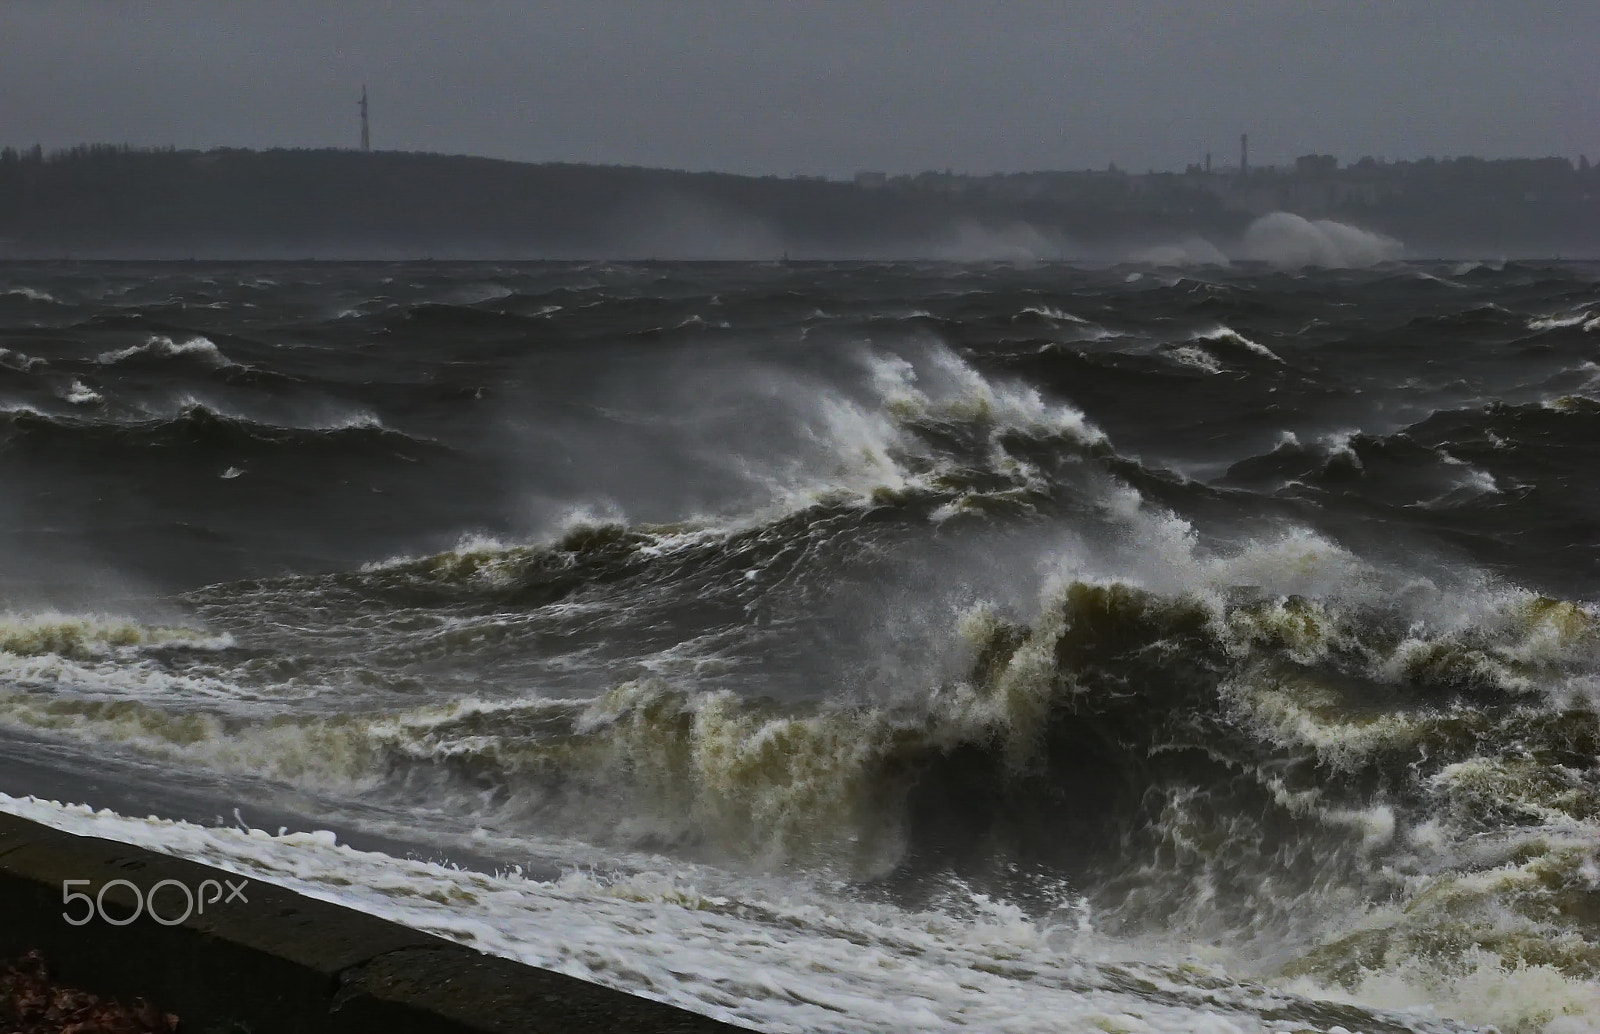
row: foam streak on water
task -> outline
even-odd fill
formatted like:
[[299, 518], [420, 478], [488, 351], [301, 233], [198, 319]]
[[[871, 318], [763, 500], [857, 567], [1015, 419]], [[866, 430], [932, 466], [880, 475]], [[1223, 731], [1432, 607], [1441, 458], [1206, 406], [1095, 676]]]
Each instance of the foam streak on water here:
[[321, 834], [281, 834], [133, 819], [0, 794], [0, 809], [71, 831], [147, 846], [360, 909], [500, 955], [772, 1032], [900, 1030], [1214, 1032], [1337, 1030], [1340, 1020], [1372, 1023], [1371, 1030], [1446, 1030], [1459, 1028], [1324, 1006], [1249, 984], [1230, 984], [1223, 973], [1194, 959], [1161, 966], [1121, 959], [1068, 913], [1050, 923], [1032, 920], [1014, 907], [972, 895], [959, 916], [946, 911], [909, 912], [816, 893], [796, 901], [792, 889], [653, 860], [667, 869], [614, 875], [578, 870], [550, 883], [507, 873], [488, 875], [354, 851]]

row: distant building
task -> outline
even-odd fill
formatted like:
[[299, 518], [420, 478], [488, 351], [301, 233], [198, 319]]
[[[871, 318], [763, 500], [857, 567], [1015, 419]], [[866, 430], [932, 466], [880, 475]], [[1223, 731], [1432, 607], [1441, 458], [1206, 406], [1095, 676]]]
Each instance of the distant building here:
[[1338, 171], [1338, 159], [1332, 155], [1308, 154], [1296, 159], [1295, 170], [1298, 175], [1320, 177], [1330, 176]]
[[872, 171], [862, 170], [855, 173], [854, 182], [859, 189], [872, 190], [880, 189], [886, 186], [888, 177], [886, 173], [879, 171]]

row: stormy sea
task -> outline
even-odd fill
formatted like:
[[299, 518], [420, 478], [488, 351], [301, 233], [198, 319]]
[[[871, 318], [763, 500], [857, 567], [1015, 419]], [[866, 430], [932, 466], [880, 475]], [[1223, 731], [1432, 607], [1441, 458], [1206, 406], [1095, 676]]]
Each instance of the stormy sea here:
[[1388, 262], [1358, 268], [1058, 263], [5, 264], [0, 277], [0, 810], [209, 862], [515, 958], [766, 1031], [1582, 1032], [1600, 1025], [1600, 264]]

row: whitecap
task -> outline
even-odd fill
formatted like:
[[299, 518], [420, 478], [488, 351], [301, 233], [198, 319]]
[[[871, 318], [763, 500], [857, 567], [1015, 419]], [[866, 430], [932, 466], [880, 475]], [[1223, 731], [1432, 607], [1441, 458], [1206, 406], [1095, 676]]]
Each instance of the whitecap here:
[[153, 336], [143, 344], [103, 353], [96, 358], [101, 365], [113, 365], [135, 357], [148, 355], [173, 358], [191, 356], [199, 358], [217, 367], [238, 365], [229, 360], [212, 341], [202, 336], [197, 336], [180, 342], [164, 336]]
[[61, 397], [70, 404], [83, 406], [99, 404], [104, 401], [103, 395], [84, 384], [81, 380], [74, 380], [67, 391]]

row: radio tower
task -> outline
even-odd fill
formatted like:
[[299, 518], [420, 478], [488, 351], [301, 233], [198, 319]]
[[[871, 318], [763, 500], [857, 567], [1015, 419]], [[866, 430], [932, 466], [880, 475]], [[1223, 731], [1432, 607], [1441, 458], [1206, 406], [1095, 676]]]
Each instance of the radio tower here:
[[371, 151], [369, 124], [369, 109], [366, 84], [363, 84], [362, 94], [359, 103], [361, 126], [360, 149], [364, 152]]

